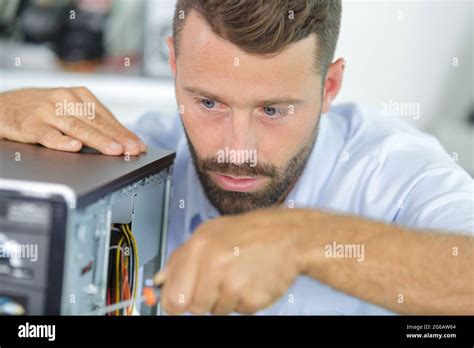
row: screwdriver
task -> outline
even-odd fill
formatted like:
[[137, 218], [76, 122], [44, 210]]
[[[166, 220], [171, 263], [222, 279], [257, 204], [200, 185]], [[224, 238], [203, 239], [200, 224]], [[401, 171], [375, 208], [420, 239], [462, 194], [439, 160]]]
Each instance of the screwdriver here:
[[165, 278], [164, 272], [158, 272], [154, 277], [153, 282], [153, 286], [144, 287], [143, 291], [143, 295], [135, 299], [132, 299], [120, 302], [100, 308], [89, 313], [86, 315], [102, 315], [131, 306], [134, 304], [138, 304], [144, 302], [150, 307], [157, 304], [160, 300], [161, 288], [164, 282]]

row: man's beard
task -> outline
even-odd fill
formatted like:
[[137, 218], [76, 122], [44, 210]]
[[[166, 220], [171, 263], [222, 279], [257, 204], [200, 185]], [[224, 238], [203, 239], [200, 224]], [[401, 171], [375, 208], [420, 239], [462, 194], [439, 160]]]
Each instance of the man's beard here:
[[[288, 161], [287, 165], [282, 168], [276, 166], [268, 163], [258, 163], [254, 166], [248, 163], [239, 164], [218, 162], [217, 157], [207, 157], [203, 159], [198, 158], [196, 151], [185, 131], [192, 159], [202, 186], [209, 200], [216, 209], [223, 215], [239, 214], [259, 208], [264, 208], [272, 206], [284, 200], [292, 187], [303, 171], [316, 142], [319, 129], [319, 117], [318, 122], [309, 140], [297, 154]], [[224, 190], [214, 183], [208, 173], [211, 171], [221, 173], [225, 175], [240, 176], [248, 176], [252, 177], [261, 176], [267, 177], [271, 180], [264, 185], [264, 187], [253, 192], [240, 192]]]

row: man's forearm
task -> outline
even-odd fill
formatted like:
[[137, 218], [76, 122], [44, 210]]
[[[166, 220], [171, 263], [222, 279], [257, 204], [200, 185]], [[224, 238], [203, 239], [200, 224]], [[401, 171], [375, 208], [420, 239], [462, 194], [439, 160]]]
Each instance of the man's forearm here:
[[397, 226], [372, 221], [352, 216], [333, 215], [309, 210], [295, 210], [287, 212], [293, 215], [300, 245], [302, 269], [303, 273], [344, 292], [389, 309], [398, 313], [417, 314], [474, 314], [474, 267], [473, 237], [436, 232], [410, 230]]

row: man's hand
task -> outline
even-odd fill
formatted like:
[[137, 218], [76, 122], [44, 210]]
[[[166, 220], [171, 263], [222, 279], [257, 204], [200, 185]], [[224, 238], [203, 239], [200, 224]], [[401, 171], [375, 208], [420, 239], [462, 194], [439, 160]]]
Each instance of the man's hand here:
[[195, 314], [213, 313], [218, 314], [227, 314], [235, 311], [246, 314], [251, 314], [270, 305], [283, 295], [300, 272], [298, 222], [294, 220], [282, 218], [279, 209], [264, 209], [238, 216], [227, 216], [211, 220], [200, 225], [189, 240], [172, 254], [164, 271], [158, 274], [157, 278], [165, 281], [162, 291], [161, 303], [167, 313], [178, 314], [189, 311]]
[[[471, 235], [415, 230], [348, 215], [341, 215], [307, 209], [293, 209], [274, 208], [258, 210], [238, 216], [221, 217], [202, 224], [185, 244], [174, 252], [164, 270], [155, 277], [155, 284], [162, 284], [162, 304], [166, 312], [176, 315], [183, 312], [224, 314], [229, 312], [253, 313], [270, 305], [285, 293], [297, 275], [308, 276], [343, 292], [399, 313], [410, 314], [474, 314], [474, 285], [473, 280], [474, 240]], [[362, 254], [358, 255], [353, 247], [358, 247]], [[317, 298], [308, 298], [304, 301], [317, 301]]]
[[58, 150], [76, 152], [84, 145], [94, 148], [106, 155], [119, 155], [124, 154], [137, 155], [142, 151], [146, 151], [146, 145], [135, 135], [119, 123], [106, 107], [85, 87], [61, 88], [47, 89], [31, 88], [0, 93], [0, 138], [27, 143], [39, 143], [46, 147]]

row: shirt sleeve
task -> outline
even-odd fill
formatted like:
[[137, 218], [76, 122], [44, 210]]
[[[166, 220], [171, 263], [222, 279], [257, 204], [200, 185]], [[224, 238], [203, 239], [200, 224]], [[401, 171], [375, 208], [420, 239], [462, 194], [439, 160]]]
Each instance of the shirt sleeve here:
[[[384, 178], [380, 181], [385, 187], [386, 192], [390, 186], [395, 186], [401, 194], [392, 204], [396, 204], [398, 209], [392, 222], [414, 228], [458, 232], [465, 234], [474, 235], [474, 183], [472, 177], [457, 164], [446, 152], [435, 138], [424, 134], [395, 136], [386, 141], [382, 150], [379, 154], [379, 166], [383, 168]], [[387, 173], [391, 173], [392, 177], [388, 177]]]
[[176, 151], [179, 140], [184, 134], [184, 133], [179, 115], [175, 114], [161, 114], [157, 112], [148, 112], [142, 116], [133, 124], [124, 125], [138, 136], [150, 147], [156, 147], [168, 150]]

